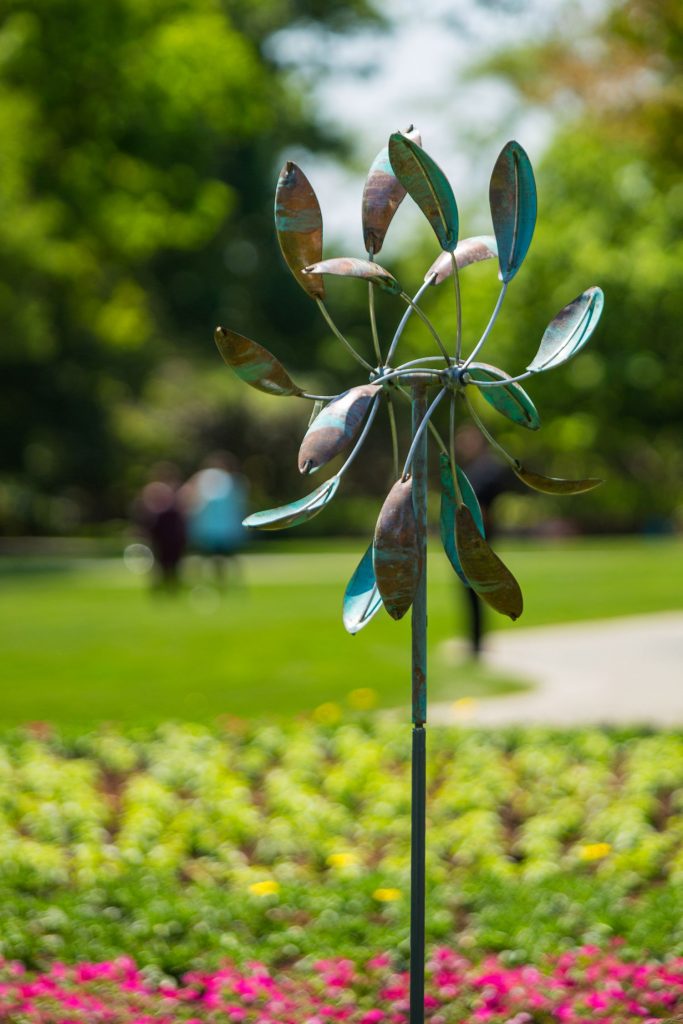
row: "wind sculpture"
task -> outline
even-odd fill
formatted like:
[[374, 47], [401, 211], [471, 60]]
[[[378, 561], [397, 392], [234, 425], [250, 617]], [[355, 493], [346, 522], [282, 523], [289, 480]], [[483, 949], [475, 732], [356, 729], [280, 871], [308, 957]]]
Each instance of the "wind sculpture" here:
[[[303, 476], [312, 474], [350, 448], [349, 455], [335, 474], [304, 497], [284, 506], [254, 513], [243, 525], [266, 530], [288, 529], [315, 517], [330, 503], [365, 441], [382, 403], [386, 406], [391, 431], [395, 480], [380, 511], [373, 539], [347, 585], [343, 605], [343, 624], [352, 635], [365, 627], [383, 606], [393, 619], [401, 619], [412, 606], [412, 800], [411, 823], [410, 1024], [424, 1022], [425, 786], [427, 696], [426, 619], [427, 443], [429, 430], [439, 450], [440, 486], [440, 535], [445, 552], [458, 577], [495, 610], [515, 620], [522, 614], [524, 600], [517, 580], [487, 543], [478, 499], [457, 459], [455, 428], [459, 412], [466, 412], [525, 485], [548, 494], [578, 494], [598, 486], [600, 479], [567, 480], [544, 476], [528, 469], [495, 440], [474, 410], [468, 393], [475, 387], [494, 410], [531, 431], [541, 426], [536, 408], [519, 382], [564, 363], [584, 347], [599, 321], [604, 300], [600, 287], [591, 287], [567, 304], [547, 326], [534, 359], [516, 377], [477, 359], [499, 315], [508, 287], [520, 268], [532, 241], [537, 209], [535, 181], [528, 155], [515, 140], [505, 144], [492, 171], [489, 195], [494, 235], [458, 239], [459, 219], [455, 197], [445, 174], [421, 146], [420, 135], [412, 128], [393, 134], [370, 168], [362, 197], [362, 228], [367, 259], [344, 257], [323, 259], [321, 210], [314, 191], [300, 167], [287, 161], [280, 174], [275, 195], [275, 225], [283, 257], [299, 285], [315, 301], [330, 330], [367, 373], [367, 381], [332, 397], [307, 393], [295, 383], [281, 363], [267, 349], [227, 328], [218, 327], [214, 338], [224, 360], [246, 384], [273, 395], [297, 397], [314, 403], [311, 419], [299, 451], [298, 466]], [[389, 271], [376, 262], [392, 218], [407, 192], [428, 220], [442, 249], [412, 299]], [[467, 356], [463, 357], [459, 270], [487, 258], [499, 261], [500, 294], [484, 331]], [[375, 366], [352, 346], [335, 324], [325, 304], [325, 275], [362, 279], [368, 283], [369, 321]], [[455, 344], [452, 354], [419, 303], [427, 291], [451, 277], [455, 303]], [[439, 352], [393, 366], [399, 340], [411, 315], [420, 317]], [[378, 334], [375, 312], [375, 288], [395, 296], [407, 306], [384, 355]], [[396, 398], [408, 398], [412, 409], [412, 439], [400, 470]], [[433, 413], [447, 396], [450, 404], [449, 433], [445, 442], [432, 422]]]

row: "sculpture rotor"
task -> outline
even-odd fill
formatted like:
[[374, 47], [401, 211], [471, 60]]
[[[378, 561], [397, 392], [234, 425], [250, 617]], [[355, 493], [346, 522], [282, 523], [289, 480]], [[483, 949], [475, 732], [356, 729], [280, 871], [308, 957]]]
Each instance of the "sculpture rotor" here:
[[[516, 377], [478, 358], [501, 311], [508, 287], [521, 266], [533, 237], [537, 209], [535, 180], [529, 159], [517, 141], [508, 142], [497, 159], [491, 177], [489, 195], [494, 235], [459, 238], [459, 212], [448, 178], [421, 146], [420, 135], [412, 129], [393, 135], [371, 165], [362, 195], [362, 229], [368, 258], [342, 257], [323, 259], [323, 223], [319, 204], [309, 180], [297, 165], [287, 161], [280, 175], [275, 196], [275, 224], [282, 253], [297, 282], [318, 306], [330, 329], [367, 374], [367, 381], [332, 397], [309, 394], [295, 384], [279, 361], [261, 345], [219, 326], [214, 337], [222, 356], [244, 382], [267, 393], [313, 401], [315, 414], [302, 441], [298, 462], [302, 475], [314, 474], [341, 453], [350, 452], [333, 477], [290, 505], [255, 513], [245, 520], [245, 526], [273, 530], [297, 525], [320, 513], [330, 502], [363, 445], [381, 404], [386, 404], [392, 429], [395, 481], [380, 513], [373, 541], [353, 575], [345, 593], [343, 621], [349, 633], [360, 631], [383, 606], [393, 618], [401, 618], [411, 607], [421, 570], [416, 550], [412, 495], [413, 461], [423, 433], [428, 428], [440, 452], [441, 538], [446, 555], [461, 580], [497, 611], [517, 620], [524, 606], [518, 582], [487, 543], [477, 497], [458, 461], [454, 435], [457, 411], [467, 412], [525, 486], [550, 494], [577, 494], [599, 485], [600, 479], [562, 480], [530, 471], [494, 439], [474, 410], [468, 392], [474, 387], [495, 410], [516, 424], [535, 431], [540, 425], [539, 414], [520, 382], [565, 362], [585, 346], [602, 315], [603, 293], [593, 286], [566, 305], [545, 328], [537, 355]], [[391, 272], [376, 262], [393, 216], [408, 193], [429, 222], [442, 250], [411, 299]], [[485, 330], [468, 355], [463, 358], [459, 272], [472, 263], [497, 258], [501, 290]], [[326, 274], [368, 282], [369, 320], [375, 366], [356, 350], [335, 324], [324, 302]], [[405, 388], [419, 385], [436, 391], [415, 434], [400, 471], [394, 399], [409, 396]], [[454, 284], [456, 339], [452, 354], [419, 303], [428, 291], [450, 277]], [[427, 327], [438, 353], [393, 365], [403, 330], [413, 314]], [[407, 306], [384, 354], [377, 333], [374, 299], [376, 287], [396, 297]], [[446, 443], [431, 422], [434, 411], [446, 397], [451, 405], [451, 429]]]

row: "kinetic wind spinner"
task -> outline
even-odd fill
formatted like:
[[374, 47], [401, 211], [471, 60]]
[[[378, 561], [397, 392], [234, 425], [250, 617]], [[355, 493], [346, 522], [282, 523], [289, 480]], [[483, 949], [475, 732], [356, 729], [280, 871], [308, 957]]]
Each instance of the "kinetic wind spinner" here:
[[[411, 1024], [424, 1021], [425, 810], [427, 458], [427, 430], [440, 449], [440, 533], [445, 552], [459, 578], [497, 611], [517, 620], [524, 607], [519, 583], [487, 543], [477, 496], [456, 460], [455, 431], [457, 409], [467, 412], [525, 485], [549, 494], [576, 494], [597, 487], [599, 479], [566, 480], [546, 477], [527, 469], [494, 439], [474, 411], [467, 392], [474, 386], [500, 414], [528, 429], [539, 429], [540, 417], [520, 381], [564, 363], [584, 347], [599, 321], [605, 299], [599, 286], [589, 288], [563, 308], [545, 329], [537, 355], [516, 377], [477, 359], [499, 315], [508, 286], [523, 262], [533, 236], [537, 210], [535, 180], [527, 154], [515, 140], [506, 144], [494, 165], [489, 194], [494, 235], [458, 239], [459, 218], [455, 197], [446, 176], [421, 146], [420, 135], [413, 128], [392, 135], [371, 166], [362, 197], [362, 226], [367, 259], [345, 257], [322, 260], [322, 215], [309, 180], [295, 163], [287, 162], [280, 174], [275, 197], [275, 224], [282, 253], [297, 282], [317, 304], [331, 331], [367, 373], [367, 381], [336, 396], [310, 395], [295, 384], [281, 363], [266, 348], [228, 329], [218, 327], [214, 337], [223, 359], [245, 383], [268, 393], [313, 401], [313, 414], [299, 452], [299, 470], [304, 476], [315, 472], [343, 452], [352, 448], [340, 470], [310, 493], [286, 506], [254, 513], [244, 525], [271, 531], [295, 526], [316, 516], [331, 500], [366, 439], [383, 400], [386, 404], [392, 434], [395, 484], [391, 487], [377, 521], [374, 537], [345, 590], [343, 612], [344, 626], [355, 634], [383, 607], [398, 620], [412, 607], [412, 711], [413, 729], [411, 874]], [[407, 192], [431, 224], [442, 251], [412, 299], [389, 271], [375, 262], [392, 218]], [[326, 273], [368, 281], [370, 333], [377, 366], [373, 367], [340, 332], [324, 304]], [[463, 359], [459, 271], [472, 263], [497, 257], [501, 290], [487, 326], [469, 354]], [[419, 303], [424, 294], [450, 276], [454, 285], [456, 340], [452, 355]], [[422, 319], [439, 353], [391, 366], [403, 331], [412, 313]], [[407, 307], [383, 356], [375, 316], [375, 287], [398, 297]], [[408, 398], [412, 408], [412, 439], [400, 473], [395, 398]], [[450, 403], [450, 430], [447, 444], [430, 421], [433, 413], [447, 395]], [[437, 392], [428, 404], [430, 389]]]

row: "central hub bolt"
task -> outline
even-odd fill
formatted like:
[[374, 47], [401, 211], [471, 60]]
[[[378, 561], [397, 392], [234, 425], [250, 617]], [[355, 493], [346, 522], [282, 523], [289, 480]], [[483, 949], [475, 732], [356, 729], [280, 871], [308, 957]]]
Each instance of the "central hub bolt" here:
[[378, 383], [387, 375], [393, 372], [391, 367], [387, 366], [380, 366], [370, 371], [369, 378], [369, 383]]
[[445, 385], [458, 389], [463, 388], [468, 384], [470, 379], [468, 371], [458, 366], [452, 366], [442, 371], [441, 378]]

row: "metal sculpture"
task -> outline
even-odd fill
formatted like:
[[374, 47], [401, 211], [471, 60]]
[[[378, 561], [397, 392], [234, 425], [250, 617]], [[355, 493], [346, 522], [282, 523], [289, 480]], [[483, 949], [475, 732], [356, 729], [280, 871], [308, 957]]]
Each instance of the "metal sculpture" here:
[[[597, 287], [589, 288], [563, 308], [547, 326], [535, 358], [516, 377], [477, 359], [500, 313], [508, 286], [519, 270], [531, 242], [536, 218], [536, 188], [529, 157], [515, 140], [505, 144], [491, 175], [489, 196], [494, 235], [458, 239], [459, 219], [455, 196], [444, 173], [422, 147], [419, 134], [412, 128], [392, 135], [371, 166], [362, 197], [362, 226], [367, 258], [322, 258], [322, 215], [313, 187], [297, 165], [287, 161], [280, 175], [275, 196], [275, 223], [282, 254], [297, 282], [317, 304], [330, 330], [368, 374], [367, 381], [333, 397], [310, 394], [295, 384], [281, 363], [262, 346], [223, 327], [216, 328], [215, 341], [224, 360], [246, 384], [271, 394], [313, 401], [313, 414], [299, 451], [299, 471], [309, 476], [350, 448], [350, 453], [336, 473], [310, 493], [285, 506], [254, 513], [245, 520], [245, 526], [275, 531], [297, 525], [319, 514], [331, 500], [364, 443], [382, 402], [386, 404], [392, 436], [395, 481], [382, 507], [372, 539], [344, 593], [343, 623], [352, 635], [365, 627], [382, 607], [396, 620], [412, 608], [412, 797], [411, 826], [410, 1024], [424, 1022], [425, 860], [425, 728], [427, 716], [426, 583], [427, 502], [427, 442], [429, 429], [440, 451], [440, 535], [446, 555], [459, 578], [495, 610], [516, 620], [523, 612], [520, 584], [488, 544], [477, 497], [457, 459], [455, 428], [458, 410], [466, 411], [524, 485], [549, 494], [576, 494], [596, 487], [600, 479], [562, 480], [530, 471], [495, 440], [473, 409], [468, 393], [474, 387], [493, 408], [518, 425], [534, 430], [541, 424], [536, 408], [519, 382], [564, 363], [580, 351], [592, 335], [603, 309], [603, 292]], [[376, 262], [393, 215], [408, 193], [430, 223], [442, 250], [411, 299], [393, 275]], [[354, 348], [337, 327], [324, 303], [326, 274], [355, 278], [368, 282], [369, 320], [375, 366]], [[463, 358], [459, 271], [474, 262], [497, 258], [501, 290], [486, 328], [467, 356]], [[425, 292], [450, 277], [453, 281], [455, 305], [455, 346], [452, 354], [419, 303]], [[440, 353], [392, 365], [405, 325], [414, 313], [423, 321]], [[386, 352], [380, 346], [374, 304], [376, 287], [395, 296], [407, 305]], [[409, 398], [412, 410], [412, 440], [400, 472], [395, 406], [396, 397]], [[450, 404], [449, 438], [446, 444], [432, 422], [433, 413], [447, 396]], [[428, 403], [429, 389], [438, 391]]]

